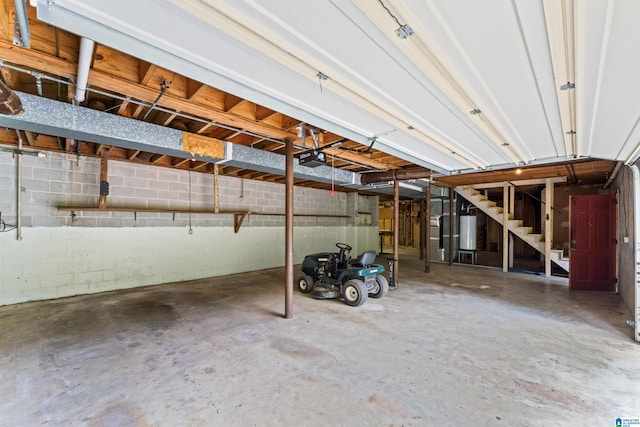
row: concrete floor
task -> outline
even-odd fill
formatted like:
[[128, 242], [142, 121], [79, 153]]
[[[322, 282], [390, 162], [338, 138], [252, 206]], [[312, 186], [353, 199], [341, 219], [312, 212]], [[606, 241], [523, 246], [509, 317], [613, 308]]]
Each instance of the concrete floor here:
[[433, 265], [431, 275], [422, 274], [422, 261], [402, 257], [400, 289], [355, 309], [337, 300], [322, 301], [294, 292], [294, 320], [283, 320], [283, 269], [43, 302], [0, 307], [0, 426], [146, 426], [151, 425], [234, 426], [459, 426], [463, 425], [544, 426], [572, 425], [614, 426], [616, 417], [640, 417], [640, 346], [631, 340], [632, 329], [625, 324], [631, 315], [616, 294], [569, 292], [565, 280], [501, 272], [480, 267]]

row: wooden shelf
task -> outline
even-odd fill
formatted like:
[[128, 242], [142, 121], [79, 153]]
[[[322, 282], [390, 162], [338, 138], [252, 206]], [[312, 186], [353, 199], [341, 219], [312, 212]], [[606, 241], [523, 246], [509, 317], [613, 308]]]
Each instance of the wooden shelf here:
[[[68, 211], [72, 212], [79, 211], [83, 211], [88, 212], [93, 211], [116, 212], [131, 212], [135, 214], [140, 213], [162, 213], [183, 214], [225, 215], [234, 215], [234, 233], [238, 232], [244, 219], [248, 215], [275, 216], [285, 216], [285, 213], [277, 213], [241, 211], [225, 211], [205, 210], [171, 209], [150, 208], [140, 207], [105, 207], [103, 208], [95, 206], [56, 206], [58, 211]], [[295, 217], [351, 218], [346, 215], [314, 214], [294, 214]]]
[[195, 214], [218, 215], [234, 215], [234, 232], [237, 233], [241, 226], [244, 219], [251, 212], [245, 211], [225, 211], [205, 210], [172, 209], [166, 209], [137, 207], [107, 207], [103, 208], [94, 206], [57, 206], [57, 211], [69, 211], [73, 213], [75, 211], [93, 211], [116, 212], [131, 212], [135, 214], [139, 213], [162, 213], [183, 214]]

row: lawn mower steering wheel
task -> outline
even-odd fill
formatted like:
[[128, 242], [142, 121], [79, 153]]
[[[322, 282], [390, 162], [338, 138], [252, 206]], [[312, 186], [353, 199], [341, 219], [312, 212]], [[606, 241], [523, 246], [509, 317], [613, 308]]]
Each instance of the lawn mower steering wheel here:
[[352, 247], [346, 244], [342, 243], [336, 243], [336, 246], [340, 249], [338, 257], [338, 262], [343, 263], [345, 263], [347, 260], [346, 256], [346, 252], [351, 251]]
[[353, 248], [348, 245], [343, 243], [336, 243], [336, 245], [339, 249], [344, 250], [351, 251], [352, 249]]

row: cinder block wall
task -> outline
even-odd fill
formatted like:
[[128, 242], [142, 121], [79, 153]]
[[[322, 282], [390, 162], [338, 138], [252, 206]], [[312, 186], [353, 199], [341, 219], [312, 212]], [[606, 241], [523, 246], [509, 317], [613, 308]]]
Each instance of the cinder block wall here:
[[[58, 211], [56, 206], [86, 205], [97, 206], [99, 189], [99, 159], [47, 152], [47, 157], [23, 155], [22, 212], [22, 241], [16, 240], [16, 230], [0, 233], [0, 305], [215, 276], [280, 266], [284, 265], [284, 185], [220, 176], [219, 187], [220, 209], [270, 213], [275, 215], [248, 215], [238, 233], [233, 233], [233, 215], [219, 215], [113, 212], [76, 212], [74, 218], [69, 211]], [[358, 224], [358, 212], [377, 212], [378, 198], [294, 187], [295, 214], [347, 216], [343, 218], [315, 216], [295, 217], [294, 222], [294, 261], [300, 263], [306, 253], [330, 250], [339, 240], [351, 244], [356, 252], [376, 249], [377, 219], [372, 225]], [[108, 170], [110, 189], [107, 206], [176, 209], [212, 210], [214, 202], [214, 180], [212, 174], [184, 171], [110, 160]], [[8, 227], [16, 224], [16, 161], [11, 153], [0, 151], [0, 216]]]
[[[634, 237], [635, 233], [634, 222], [635, 209], [634, 202], [633, 179], [633, 173], [628, 166], [621, 168], [618, 176], [611, 188], [611, 192], [618, 192], [618, 282], [619, 292], [622, 298], [633, 314], [636, 310], [635, 303], [635, 297], [637, 277], [635, 262], [635, 250]], [[629, 239], [625, 244], [625, 237]]]

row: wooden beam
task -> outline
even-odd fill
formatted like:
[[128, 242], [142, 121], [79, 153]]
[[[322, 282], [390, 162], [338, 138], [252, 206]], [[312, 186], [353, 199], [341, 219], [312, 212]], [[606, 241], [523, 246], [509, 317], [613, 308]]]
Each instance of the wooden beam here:
[[151, 162], [152, 164], [156, 164], [167, 157], [167, 155], [156, 155], [151, 158]]
[[130, 102], [125, 100], [126, 101], [122, 101], [118, 108], [116, 112], [119, 116], [120, 115], [127, 117], [131, 117], [132, 115], [130, 109], [129, 111]]
[[0, 38], [8, 42], [12, 40], [13, 36], [13, 17], [15, 13], [15, 7], [13, 6], [13, 2], [9, 0], [6, 0], [0, 3]]
[[173, 164], [171, 165], [174, 167], [179, 167], [185, 164], [186, 163], [191, 161], [191, 159], [183, 159], [177, 158]]
[[20, 78], [18, 72], [15, 70], [4, 67], [1, 67], [0, 71], [2, 78], [6, 85], [15, 90], [21, 90]]
[[199, 164], [191, 168], [191, 170], [196, 171], [204, 168], [210, 164], [207, 162], [200, 162]]
[[167, 126], [177, 117], [177, 114], [169, 114], [165, 120], [160, 125]]
[[145, 61], [139, 60], [139, 74], [140, 76], [139, 83], [146, 86], [156, 70], [157, 70], [157, 65], [149, 63]]
[[[167, 92], [157, 105], [167, 108], [206, 118], [215, 122], [247, 130], [270, 137], [281, 139], [287, 137], [295, 139], [297, 135], [285, 130], [261, 123], [257, 121], [216, 109], [208, 105], [197, 104], [185, 98], [181, 98]], [[75, 77], [77, 65], [55, 57], [29, 49], [20, 48], [9, 43], [0, 41], [0, 58], [6, 61], [65, 77]], [[99, 70], [93, 70], [88, 80], [91, 86], [127, 94], [132, 97], [151, 104], [157, 97], [157, 90], [137, 83], [124, 80]]]
[[186, 84], [186, 96], [188, 100], [193, 100], [199, 96], [208, 86], [197, 81], [191, 79], [187, 79]]
[[140, 152], [140, 150], [127, 150], [127, 156], [128, 160], [132, 160], [137, 157]]
[[31, 146], [35, 146], [38, 135], [32, 132], [26, 131], [25, 132], [26, 140], [28, 145]]

